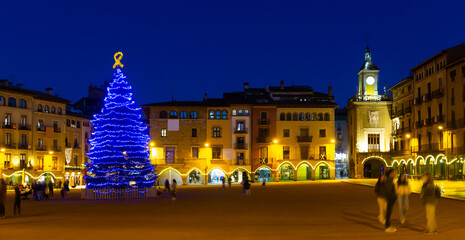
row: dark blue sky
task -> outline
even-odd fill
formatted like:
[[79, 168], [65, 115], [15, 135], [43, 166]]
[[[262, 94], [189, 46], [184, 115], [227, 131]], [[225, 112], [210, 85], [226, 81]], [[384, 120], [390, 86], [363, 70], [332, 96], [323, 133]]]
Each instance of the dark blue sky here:
[[337, 102], [342, 106], [346, 105], [347, 99], [355, 93], [358, 69], [362, 66], [366, 43], [363, 38], [368, 34], [374, 62], [381, 70], [380, 81], [391, 85], [408, 75], [409, 69], [442, 49], [459, 44], [465, 40], [464, 0], [446, 3], [439, 1], [269, 1], [114, 1], [107, 1], [32, 1], [23, 4], [18, 1], [2, 1], [0, 10], [0, 79], [9, 79], [28, 88], [42, 90], [46, 87], [54, 87], [54, 93], [74, 101], [86, 95], [89, 84], [99, 84], [112, 78], [113, 53], [123, 51], [124, 70], [134, 88], [136, 101], [140, 104], [171, 100], [172, 96], [177, 100], [200, 100], [206, 91], [210, 97], [220, 97], [222, 92], [242, 90], [242, 82], [250, 82], [251, 87], [263, 87], [267, 85], [278, 85], [281, 78], [288, 84], [313, 86], [317, 91], [326, 92], [329, 84], [333, 85]]

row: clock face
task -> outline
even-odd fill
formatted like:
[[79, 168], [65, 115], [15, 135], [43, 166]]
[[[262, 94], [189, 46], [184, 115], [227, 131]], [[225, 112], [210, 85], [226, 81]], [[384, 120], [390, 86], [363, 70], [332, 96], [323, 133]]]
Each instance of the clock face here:
[[374, 77], [370, 76], [369, 75], [366, 79], [366, 83], [369, 85], [373, 85], [375, 81]]

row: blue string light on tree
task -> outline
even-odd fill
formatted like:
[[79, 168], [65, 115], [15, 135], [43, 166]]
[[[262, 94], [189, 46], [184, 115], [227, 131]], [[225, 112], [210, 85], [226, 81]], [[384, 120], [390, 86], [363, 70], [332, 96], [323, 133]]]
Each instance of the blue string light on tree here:
[[88, 170], [85, 177], [88, 189], [114, 189], [137, 188], [149, 188], [155, 183], [156, 175], [149, 159], [149, 150], [148, 146], [150, 139], [147, 126], [141, 119], [142, 111], [136, 104], [132, 97], [132, 88], [128, 83], [125, 76], [122, 71], [123, 64], [120, 61], [123, 55], [120, 51], [114, 55], [115, 63], [113, 66], [114, 70], [114, 77], [107, 90], [107, 94], [104, 100], [104, 105], [100, 114], [95, 114], [92, 122], [94, 129], [92, 133], [92, 138], [89, 142], [91, 146], [89, 155], [89, 163], [86, 164]]

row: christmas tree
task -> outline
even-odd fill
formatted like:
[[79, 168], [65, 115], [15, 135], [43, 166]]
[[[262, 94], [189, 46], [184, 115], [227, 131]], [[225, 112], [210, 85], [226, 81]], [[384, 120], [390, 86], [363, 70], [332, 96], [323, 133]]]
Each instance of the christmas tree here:
[[114, 71], [114, 78], [107, 88], [107, 94], [104, 100], [104, 105], [100, 114], [95, 114], [92, 122], [94, 129], [92, 133], [92, 138], [89, 142], [91, 146], [89, 155], [89, 163], [86, 164], [88, 170], [85, 178], [88, 189], [115, 189], [138, 188], [147, 188], [152, 186], [155, 182], [154, 166], [150, 164], [148, 146], [150, 139], [148, 132], [148, 128], [141, 119], [142, 111], [136, 104], [132, 97], [132, 88], [128, 83], [125, 76], [122, 71], [123, 64], [121, 64], [122, 52], [117, 52], [114, 57], [115, 58]]

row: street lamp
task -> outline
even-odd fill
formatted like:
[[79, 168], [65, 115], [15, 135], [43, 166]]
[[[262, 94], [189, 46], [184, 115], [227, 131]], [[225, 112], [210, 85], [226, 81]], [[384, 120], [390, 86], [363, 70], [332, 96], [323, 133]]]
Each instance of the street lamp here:
[[276, 138], [274, 141], [273, 139], [273, 143], [276, 143], [274, 144], [278, 143], [278, 141]]

